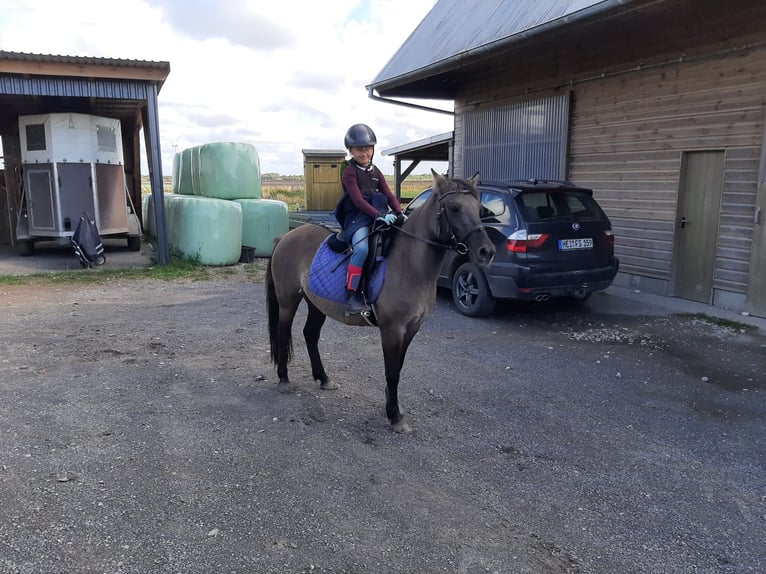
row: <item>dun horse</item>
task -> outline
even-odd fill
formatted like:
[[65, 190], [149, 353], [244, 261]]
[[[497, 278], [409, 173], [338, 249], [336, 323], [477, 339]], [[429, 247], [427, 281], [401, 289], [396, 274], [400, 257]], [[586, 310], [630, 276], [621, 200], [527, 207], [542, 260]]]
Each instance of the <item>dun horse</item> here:
[[[436, 280], [447, 249], [455, 249], [468, 254], [475, 263], [482, 266], [490, 265], [494, 254], [494, 247], [481, 224], [479, 214], [480, 201], [476, 187], [478, 174], [470, 180], [448, 179], [432, 171], [434, 178], [433, 192], [428, 200], [421, 206], [394, 232], [396, 236], [387, 256], [384, 282], [373, 308], [381, 338], [386, 382], [386, 415], [396, 433], [410, 431], [399, 409], [398, 390], [400, 374], [408, 347], [436, 301]], [[292, 389], [287, 367], [292, 355], [291, 327], [301, 300], [307, 301], [308, 313], [303, 332], [311, 365], [312, 375], [324, 390], [337, 388], [325, 372], [318, 347], [321, 329], [327, 317], [349, 325], [367, 326], [367, 320], [359, 315], [347, 315], [347, 305], [318, 296], [309, 286], [309, 273], [315, 253], [331, 232], [325, 227], [307, 224], [290, 231], [277, 241], [267, 269], [266, 282], [271, 359], [276, 366], [280, 391], [287, 392]]]

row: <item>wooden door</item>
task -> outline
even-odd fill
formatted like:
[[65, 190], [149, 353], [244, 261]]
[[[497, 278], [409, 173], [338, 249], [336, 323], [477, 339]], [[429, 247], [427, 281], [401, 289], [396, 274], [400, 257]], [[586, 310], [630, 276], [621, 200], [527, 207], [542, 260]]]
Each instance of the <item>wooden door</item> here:
[[713, 284], [725, 156], [723, 151], [696, 151], [694, 152], [683, 152], [676, 220], [674, 245], [672, 290], [674, 296], [710, 304], [713, 297]]
[[333, 210], [342, 194], [341, 173], [342, 158], [340, 161], [322, 162], [313, 163], [311, 177], [312, 183], [306, 182], [307, 188], [307, 205], [306, 209], [310, 211], [326, 211]]

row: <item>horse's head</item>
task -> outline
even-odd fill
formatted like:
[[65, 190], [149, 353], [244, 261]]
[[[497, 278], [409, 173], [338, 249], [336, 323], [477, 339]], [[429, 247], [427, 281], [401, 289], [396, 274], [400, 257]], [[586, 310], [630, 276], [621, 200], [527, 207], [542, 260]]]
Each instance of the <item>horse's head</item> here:
[[474, 263], [481, 266], [488, 266], [494, 257], [495, 249], [480, 220], [480, 195], [476, 188], [478, 181], [478, 173], [468, 180], [445, 178], [432, 169], [434, 180], [432, 196], [429, 201], [434, 203], [432, 208], [438, 212], [432, 222], [432, 232], [435, 239], [452, 247], [462, 254], [468, 253]]

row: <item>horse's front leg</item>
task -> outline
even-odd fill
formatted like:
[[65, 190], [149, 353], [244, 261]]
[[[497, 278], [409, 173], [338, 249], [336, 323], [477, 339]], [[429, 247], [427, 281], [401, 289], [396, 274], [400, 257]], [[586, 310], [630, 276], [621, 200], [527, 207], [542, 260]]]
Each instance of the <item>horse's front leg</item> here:
[[400, 333], [381, 332], [384, 361], [386, 385], [385, 395], [386, 399], [386, 415], [394, 431], [398, 433], [407, 433], [411, 431], [411, 427], [404, 421], [399, 407], [398, 396], [398, 388], [401, 370], [408, 347], [413, 337]]
[[313, 378], [320, 383], [320, 388], [324, 390], [333, 390], [338, 388], [337, 384], [330, 380], [324, 369], [319, 350], [319, 342], [321, 331], [326, 319], [326, 315], [307, 299], [308, 309], [308, 316], [303, 329], [303, 333], [310, 360]]

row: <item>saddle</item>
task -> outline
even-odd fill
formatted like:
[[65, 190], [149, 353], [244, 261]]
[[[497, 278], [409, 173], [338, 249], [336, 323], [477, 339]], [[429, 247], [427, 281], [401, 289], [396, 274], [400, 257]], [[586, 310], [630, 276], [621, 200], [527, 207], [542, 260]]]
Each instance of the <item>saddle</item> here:
[[[346, 270], [350, 252], [349, 244], [338, 238], [336, 234], [332, 234], [323, 242], [313, 260], [309, 274], [309, 287], [318, 295], [337, 302], [346, 302]], [[369, 302], [374, 303], [382, 288], [385, 272], [385, 258], [389, 252], [394, 234], [382, 233], [378, 230], [373, 230], [368, 239], [369, 245], [367, 258], [363, 267], [359, 290]]]
[[[369, 279], [373, 274], [376, 269], [386, 257], [390, 249], [394, 234], [386, 233], [384, 231], [390, 228], [382, 227], [372, 230], [368, 237], [368, 254], [362, 269], [362, 275], [360, 279], [360, 291], [367, 296], [369, 291], [367, 291]], [[327, 244], [334, 252], [351, 256], [351, 246], [338, 237], [339, 234], [334, 234], [327, 238]]]

